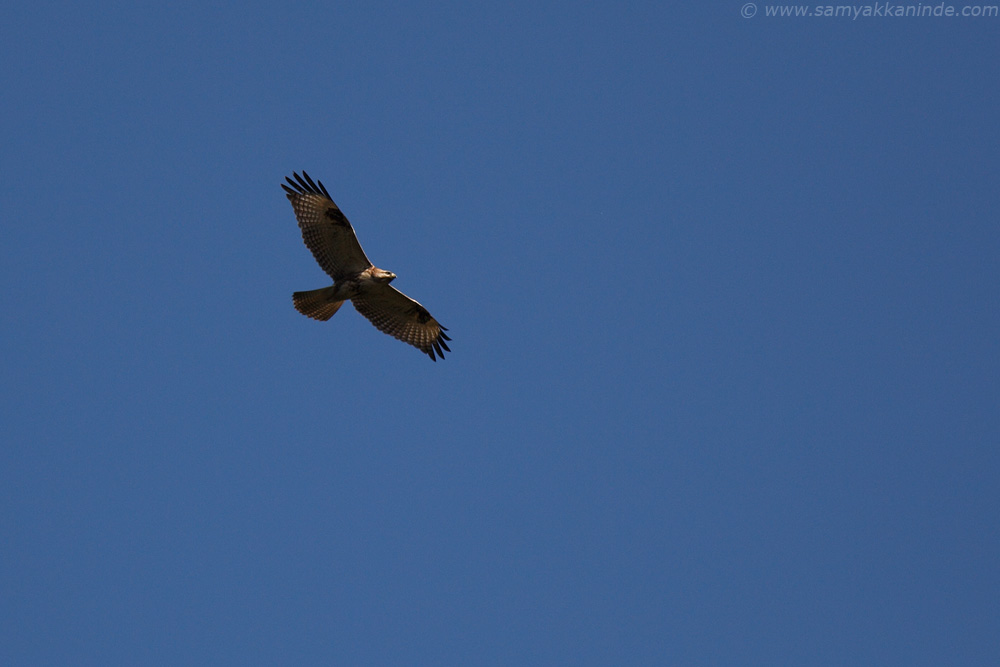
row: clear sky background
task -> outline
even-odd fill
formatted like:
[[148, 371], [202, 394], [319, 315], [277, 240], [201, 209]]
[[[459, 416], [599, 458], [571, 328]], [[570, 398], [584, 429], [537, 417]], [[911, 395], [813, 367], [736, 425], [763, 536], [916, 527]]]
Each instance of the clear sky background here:
[[[159, 3], [13, 3], [0, 26], [2, 149], [2, 432], [0, 455], [0, 660], [3, 664], [982, 665], [1000, 662], [1000, 271], [1000, 18], [795, 18], [742, 17], [742, 0], [720, 3]], [[281, 181], [300, 169], [323, 181], [354, 225], [369, 256], [450, 330], [452, 354], [438, 363], [376, 330], [350, 307], [321, 324], [294, 311], [290, 293], [329, 283], [303, 244]]]

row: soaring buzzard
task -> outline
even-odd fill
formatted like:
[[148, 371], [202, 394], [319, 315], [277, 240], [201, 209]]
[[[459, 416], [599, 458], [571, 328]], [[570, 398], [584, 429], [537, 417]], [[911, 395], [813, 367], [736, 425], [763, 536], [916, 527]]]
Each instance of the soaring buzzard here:
[[301, 177], [293, 172], [295, 181], [286, 177], [287, 185], [281, 184], [293, 207], [305, 243], [322, 269], [334, 279], [333, 286], [293, 294], [294, 307], [302, 314], [320, 321], [328, 321], [347, 300], [379, 330], [419, 349], [436, 361], [435, 354], [444, 359], [444, 351], [450, 351], [446, 342], [451, 339], [444, 333], [447, 329], [438, 323], [422, 305], [395, 289], [389, 283], [396, 278], [395, 274], [375, 267], [365, 255], [350, 223], [332, 199], [320, 180], [317, 184], [304, 172]]

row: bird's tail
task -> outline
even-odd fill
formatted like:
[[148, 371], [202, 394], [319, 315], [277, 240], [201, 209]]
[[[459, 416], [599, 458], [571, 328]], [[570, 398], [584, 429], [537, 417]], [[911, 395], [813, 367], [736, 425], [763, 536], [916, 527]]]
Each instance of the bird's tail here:
[[293, 293], [293, 300], [294, 306], [302, 315], [321, 321], [329, 320], [343, 304], [344, 300], [334, 300], [335, 285], [323, 288]]

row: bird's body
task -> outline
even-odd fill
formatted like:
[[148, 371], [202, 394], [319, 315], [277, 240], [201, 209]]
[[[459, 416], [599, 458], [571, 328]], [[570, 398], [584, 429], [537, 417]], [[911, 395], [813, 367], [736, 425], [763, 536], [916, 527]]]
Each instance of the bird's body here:
[[285, 178], [289, 185], [281, 184], [294, 209], [305, 243], [319, 264], [335, 280], [332, 286], [292, 294], [294, 306], [302, 314], [321, 321], [329, 320], [346, 301], [351, 301], [355, 308], [380, 330], [421, 350], [435, 360], [448, 350], [446, 328], [440, 325], [422, 305], [390, 286], [396, 274], [375, 267], [364, 253], [350, 223], [333, 201], [322, 182], [315, 183], [304, 171], [302, 177], [293, 172], [294, 180]]

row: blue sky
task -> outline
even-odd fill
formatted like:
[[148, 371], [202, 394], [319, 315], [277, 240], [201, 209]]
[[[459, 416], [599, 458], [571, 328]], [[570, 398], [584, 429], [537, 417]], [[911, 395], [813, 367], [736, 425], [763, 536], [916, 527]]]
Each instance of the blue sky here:
[[[741, 17], [742, 2], [673, 7], [666, 3], [250, 3], [25, 3], [7, 8], [0, 41], [4, 243], [0, 244], [3, 446], [0, 450], [0, 659], [5, 664], [191, 664], [982, 665], [1000, 661], [1000, 378], [998, 297], [1000, 106], [997, 18], [852, 19]], [[354, 225], [368, 255], [451, 331], [453, 353], [438, 363], [376, 330], [350, 307], [322, 325], [294, 312], [290, 293], [328, 284], [302, 242], [280, 182], [301, 169], [322, 180]]]

